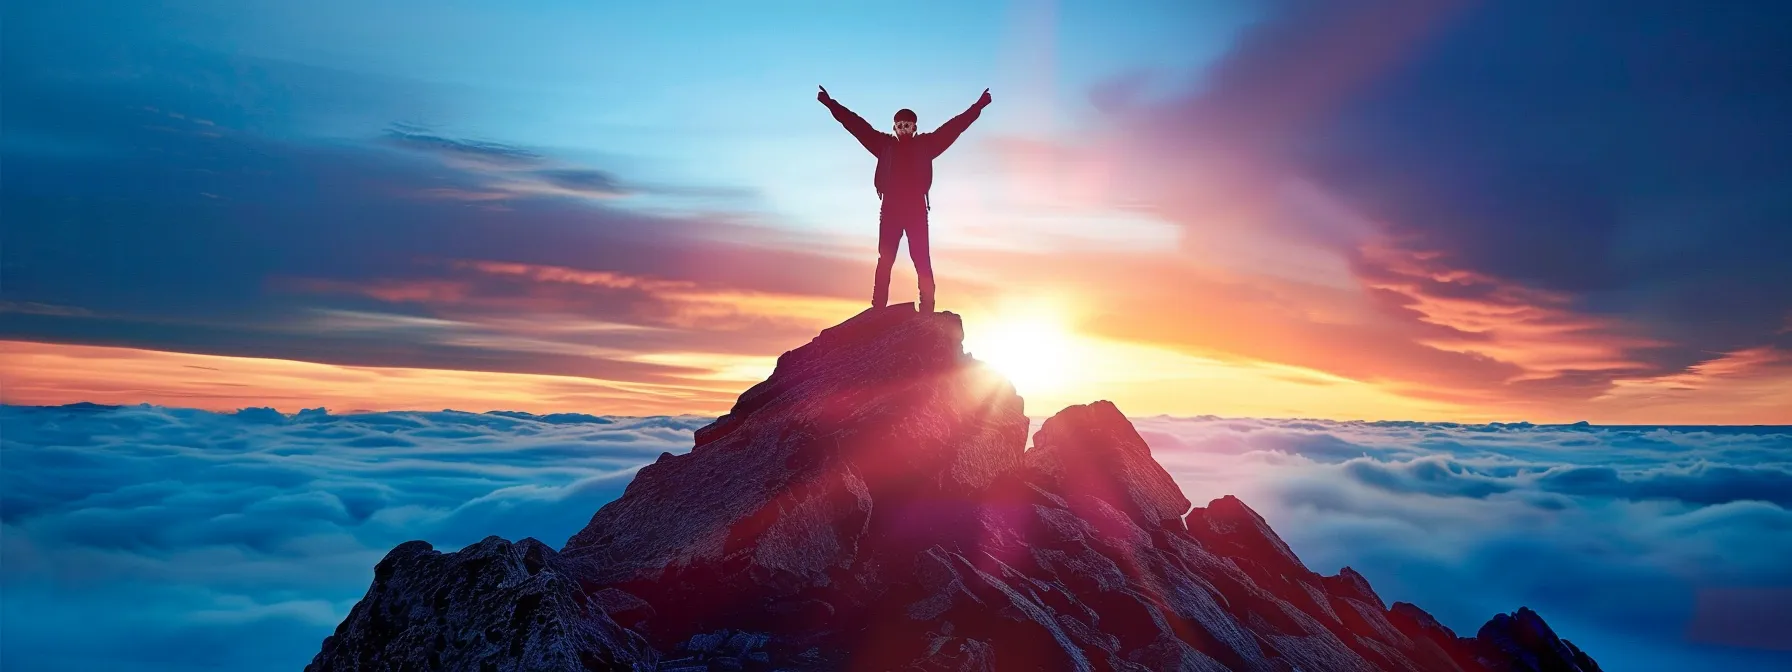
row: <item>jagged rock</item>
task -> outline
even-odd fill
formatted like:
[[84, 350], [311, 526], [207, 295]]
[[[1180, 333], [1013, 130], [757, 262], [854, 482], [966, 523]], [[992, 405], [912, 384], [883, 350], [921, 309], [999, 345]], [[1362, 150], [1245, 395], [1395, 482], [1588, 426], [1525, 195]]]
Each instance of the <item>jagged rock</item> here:
[[652, 670], [657, 656], [640, 635], [616, 625], [568, 572], [555, 551], [531, 537], [512, 543], [494, 536], [451, 554], [438, 553], [425, 541], [413, 541], [397, 546], [375, 568], [373, 585], [307, 667], [307, 671], [338, 670]]
[[1091, 404], [1067, 407], [1045, 422], [1034, 437], [1034, 446], [1026, 455], [1025, 462], [1048, 488], [1075, 498], [1087, 497], [1114, 504], [1146, 529], [1164, 526], [1183, 528], [1182, 517], [1192, 506], [1172, 479], [1152, 458], [1148, 446], [1116, 406], [1106, 400]]
[[1518, 672], [1599, 672], [1600, 668], [1592, 659], [1568, 641], [1562, 639], [1532, 610], [1522, 607], [1514, 614], [1498, 614], [1480, 629], [1474, 641], [1479, 645], [1478, 656], [1481, 662], [1491, 670]]
[[1459, 639], [1454, 631], [1438, 622], [1433, 616], [1412, 604], [1404, 602], [1395, 602], [1389, 610], [1388, 619], [1394, 626], [1413, 641], [1415, 659], [1427, 665], [1427, 669], [1444, 671], [1459, 670], [1482, 670], [1486, 667], [1476, 660], [1469, 640]]
[[1068, 670], [1594, 672], [1598, 665], [1526, 609], [1494, 618], [1473, 638], [1460, 638], [1417, 607], [1398, 601], [1389, 609], [1363, 576], [1348, 567], [1328, 577], [1309, 570], [1258, 514], [1230, 495], [1194, 509], [1119, 409], [1107, 401], [1067, 408], [1044, 423], [1026, 452], [1026, 419], [1012, 386], [964, 354], [958, 316], [920, 313], [905, 305], [866, 311], [781, 357], [772, 376], [744, 393], [729, 413], [696, 433], [694, 450], [644, 466], [619, 499], [601, 508], [558, 554], [529, 539], [511, 545], [495, 538], [446, 556], [417, 541], [398, 547], [376, 569], [374, 586], [308, 669], [648, 669], [684, 671], [896, 669], [938, 671]]
[[1227, 495], [1209, 503], [1207, 507], [1195, 508], [1186, 516], [1187, 531], [1210, 549], [1224, 556], [1241, 567], [1265, 577], [1280, 577], [1291, 574], [1300, 578], [1317, 577], [1307, 570], [1292, 551], [1257, 513], [1233, 496]]

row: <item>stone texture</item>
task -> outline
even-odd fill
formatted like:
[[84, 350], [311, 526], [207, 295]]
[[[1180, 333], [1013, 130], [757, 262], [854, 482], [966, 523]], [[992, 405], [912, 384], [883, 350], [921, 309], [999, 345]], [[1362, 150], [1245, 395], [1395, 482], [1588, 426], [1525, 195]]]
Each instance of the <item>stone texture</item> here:
[[1521, 607], [1516, 613], [1497, 615], [1480, 629], [1474, 641], [1478, 648], [1478, 659], [1490, 670], [1518, 672], [1599, 672], [1600, 668], [1593, 660], [1570, 642], [1560, 639], [1547, 624], [1532, 610]]
[[374, 585], [322, 647], [306, 670], [652, 670], [657, 656], [642, 637], [613, 622], [567, 570], [555, 550], [531, 538], [512, 543], [495, 536], [451, 554], [438, 553], [427, 542], [411, 541], [394, 548], [374, 569]]
[[1032, 448], [1024, 460], [1044, 487], [1072, 498], [1092, 498], [1113, 504], [1141, 526], [1183, 528], [1183, 516], [1192, 506], [1170, 476], [1153, 459], [1146, 443], [1113, 402], [1099, 401], [1091, 404], [1067, 407], [1046, 421], [1035, 435]]

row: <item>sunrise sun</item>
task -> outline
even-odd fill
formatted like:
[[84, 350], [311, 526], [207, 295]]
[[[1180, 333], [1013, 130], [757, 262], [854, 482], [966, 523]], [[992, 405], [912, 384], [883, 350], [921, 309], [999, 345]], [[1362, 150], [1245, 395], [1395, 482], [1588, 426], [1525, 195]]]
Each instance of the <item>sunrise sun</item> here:
[[1013, 314], [1005, 314], [980, 329], [967, 330], [967, 347], [975, 357], [1007, 377], [1022, 396], [1059, 392], [1072, 382], [1077, 360], [1074, 339], [1055, 315], [1045, 311], [1034, 310]]

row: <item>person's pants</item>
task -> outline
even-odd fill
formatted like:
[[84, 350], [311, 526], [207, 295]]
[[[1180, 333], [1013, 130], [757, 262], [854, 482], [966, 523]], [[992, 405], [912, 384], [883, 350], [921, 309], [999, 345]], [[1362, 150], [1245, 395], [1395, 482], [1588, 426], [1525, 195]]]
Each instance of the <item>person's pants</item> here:
[[923, 309], [932, 309], [934, 294], [934, 280], [931, 266], [928, 233], [928, 208], [924, 197], [910, 199], [885, 196], [880, 211], [879, 254], [874, 281], [873, 305], [879, 307], [887, 304], [891, 273], [901, 238], [906, 233], [909, 240], [909, 251], [916, 270], [920, 300]]

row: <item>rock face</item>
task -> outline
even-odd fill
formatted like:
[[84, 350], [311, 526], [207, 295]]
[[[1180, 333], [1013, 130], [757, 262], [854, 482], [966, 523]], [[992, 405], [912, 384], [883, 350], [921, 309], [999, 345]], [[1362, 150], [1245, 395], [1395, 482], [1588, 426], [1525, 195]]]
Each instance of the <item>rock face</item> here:
[[605, 670], [1345, 670], [1594, 672], [1598, 665], [1526, 609], [1493, 618], [1474, 638], [1461, 638], [1412, 604], [1386, 605], [1363, 577], [1347, 567], [1328, 577], [1309, 571], [1256, 513], [1229, 495], [1194, 510], [1119, 409], [1107, 401], [1070, 407], [1045, 422], [1026, 451], [1027, 420], [1011, 385], [963, 353], [959, 317], [900, 306], [866, 311], [781, 357], [771, 378], [744, 392], [731, 412], [698, 432], [690, 454], [660, 456], [558, 553], [529, 538], [513, 545], [495, 537], [453, 554], [439, 554], [421, 541], [401, 545], [377, 566], [373, 586], [307, 670]]
[[657, 656], [640, 635], [618, 626], [570, 573], [554, 550], [531, 538], [512, 544], [495, 536], [451, 554], [438, 553], [427, 542], [411, 541], [394, 548], [374, 569], [374, 584], [325, 644], [306, 670], [485, 670], [652, 670]]

